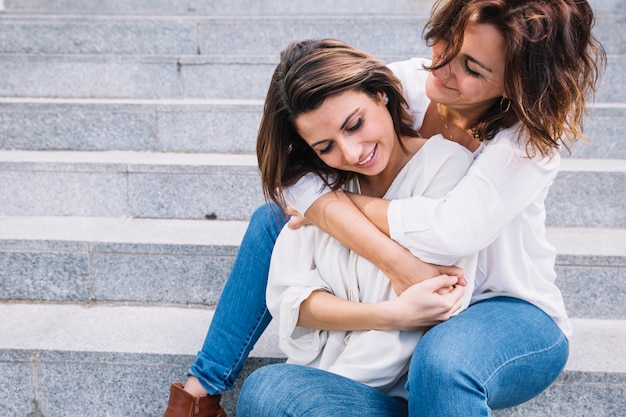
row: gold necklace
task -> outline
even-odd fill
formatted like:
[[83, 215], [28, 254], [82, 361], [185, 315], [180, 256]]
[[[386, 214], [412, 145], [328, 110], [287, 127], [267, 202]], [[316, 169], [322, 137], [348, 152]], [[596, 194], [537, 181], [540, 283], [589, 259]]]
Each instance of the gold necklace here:
[[[450, 140], [458, 143], [461, 144], [461, 143], [455, 140], [451, 130], [449, 127], [445, 118], [442, 114], [440, 110], [440, 103], [437, 103], [437, 111], [440, 118], [447, 132], [450, 137], [449, 138]], [[470, 138], [471, 138], [470, 143], [476, 141], [480, 142], [480, 140], [472, 134], [469, 134]], [[467, 131], [463, 130], [463, 132], [467, 134]]]

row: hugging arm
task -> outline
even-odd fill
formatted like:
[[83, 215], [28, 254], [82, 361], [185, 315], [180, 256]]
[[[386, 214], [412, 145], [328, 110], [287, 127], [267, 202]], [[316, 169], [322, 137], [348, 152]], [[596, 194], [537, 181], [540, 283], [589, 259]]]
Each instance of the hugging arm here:
[[462, 272], [459, 268], [442, 266], [426, 263], [412, 255], [410, 251], [391, 239], [371, 222], [354, 204], [350, 199], [347, 194], [341, 191], [326, 193], [316, 200], [305, 213], [305, 217], [318, 227], [341, 242], [348, 247], [374, 264], [389, 278], [396, 293], [400, 294], [410, 286], [425, 279], [444, 274], [454, 275], [462, 279]]
[[407, 199], [388, 201], [349, 193], [351, 200], [368, 219], [402, 245], [411, 248], [412, 253], [426, 261], [443, 256], [466, 256], [484, 249], [525, 209], [540, 210], [537, 201], [542, 201], [557, 173], [560, 162], [559, 154], [543, 158], [538, 157], [532, 158], [527, 157], [523, 148], [515, 148], [506, 142], [489, 145], [472, 165], [466, 176], [443, 198], [433, 199], [422, 196], [415, 196]]

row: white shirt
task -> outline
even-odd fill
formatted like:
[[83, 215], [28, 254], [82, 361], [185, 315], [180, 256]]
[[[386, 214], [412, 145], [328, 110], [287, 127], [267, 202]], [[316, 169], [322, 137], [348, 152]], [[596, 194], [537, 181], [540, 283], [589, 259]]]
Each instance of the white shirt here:
[[[408, 248], [422, 260], [429, 262], [440, 256], [462, 257], [480, 250], [472, 302], [498, 296], [510, 296], [530, 302], [549, 314], [566, 335], [570, 336], [572, 331], [561, 293], [555, 283], [556, 274], [554, 269], [556, 250], [547, 240], [545, 230], [545, 198], [560, 166], [560, 156], [557, 151], [549, 158], [528, 158], [524, 144], [515, 127], [499, 131], [492, 140], [484, 142], [467, 174], [446, 196], [436, 199], [419, 196], [390, 202], [388, 216], [391, 238]], [[429, 60], [415, 58], [388, 65], [403, 84], [404, 93], [416, 122], [416, 127], [420, 128], [429, 101], [423, 88], [428, 73], [421, 66]], [[309, 208], [297, 202], [311, 203], [328, 190], [322, 190], [315, 178], [307, 176], [285, 193], [286, 199], [302, 214]]]
[[[346, 300], [369, 303], [395, 299], [396, 295], [388, 278], [374, 265], [316, 227], [308, 226], [293, 230], [286, 227], [280, 233], [273, 252], [266, 295], [268, 308], [278, 324], [279, 346], [290, 362], [324, 369], [380, 389], [392, 395], [407, 398], [404, 380], [411, 356], [423, 333], [394, 331], [326, 331], [297, 327], [301, 303], [314, 291], [323, 290]], [[385, 195], [385, 198], [407, 198], [415, 195], [444, 196], [465, 173], [473, 159], [472, 153], [439, 135], [428, 140], [399, 173]], [[464, 268], [469, 289], [463, 305], [469, 304], [477, 256], [470, 256], [461, 260], [457, 257], [442, 256], [436, 259], [438, 264], [456, 264]], [[355, 180], [347, 189], [358, 193], [358, 184]]]

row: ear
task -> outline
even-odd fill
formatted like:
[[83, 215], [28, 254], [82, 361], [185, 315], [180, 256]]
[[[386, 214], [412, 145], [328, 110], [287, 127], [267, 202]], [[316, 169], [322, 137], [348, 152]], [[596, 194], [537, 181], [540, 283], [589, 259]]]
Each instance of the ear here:
[[384, 104], [385, 105], [387, 105], [389, 101], [389, 97], [387, 95], [384, 91], [379, 91], [377, 94], [379, 98]]

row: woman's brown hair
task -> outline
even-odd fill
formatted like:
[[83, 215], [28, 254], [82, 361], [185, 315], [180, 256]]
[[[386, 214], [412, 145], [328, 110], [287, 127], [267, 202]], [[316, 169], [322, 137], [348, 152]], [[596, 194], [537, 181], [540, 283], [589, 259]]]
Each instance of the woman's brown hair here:
[[299, 135], [294, 124], [298, 116], [318, 108], [328, 97], [348, 91], [363, 92], [376, 99], [378, 93], [384, 92], [389, 100], [387, 106], [391, 116], [398, 139], [403, 136], [418, 136], [412, 127], [413, 121], [406, 110], [407, 104], [402, 95], [401, 84], [386, 65], [371, 55], [353, 48], [342, 41], [332, 39], [293, 41], [281, 53], [280, 62], [273, 73], [266, 99], [257, 139], [257, 155], [263, 191], [266, 198], [283, 205], [282, 191], [309, 172], [315, 173], [335, 190], [353, 177], [354, 173], [334, 169], [326, 165]]
[[437, 0], [424, 30], [424, 37], [430, 46], [437, 42], [443, 42], [447, 47], [442, 55], [428, 68], [435, 69], [447, 65], [460, 51], [466, 26], [469, 21], [494, 25], [501, 33], [505, 42], [505, 91], [508, 99], [497, 100], [473, 127], [474, 135], [481, 140], [491, 140], [498, 131], [520, 122], [528, 156], [550, 156], [563, 145], [567, 148], [576, 141], [582, 139], [583, 126], [582, 119], [586, 112], [586, 99], [595, 92], [600, 72], [606, 64], [606, 55], [604, 49], [592, 33], [594, 14], [588, 3], [583, 0]]

